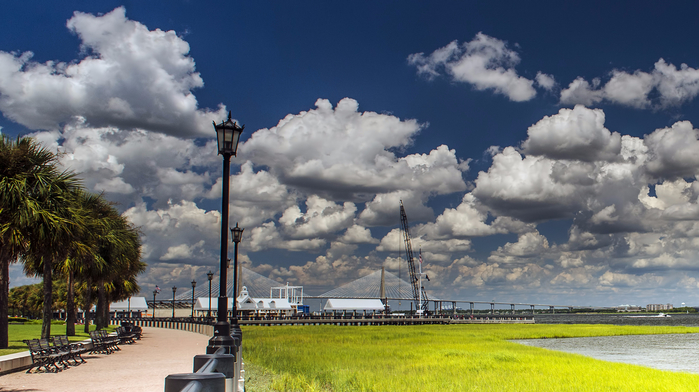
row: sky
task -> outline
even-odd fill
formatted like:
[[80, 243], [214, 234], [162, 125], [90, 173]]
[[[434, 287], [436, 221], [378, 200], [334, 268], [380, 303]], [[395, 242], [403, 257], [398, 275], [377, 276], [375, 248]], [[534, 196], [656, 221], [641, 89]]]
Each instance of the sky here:
[[[208, 270], [218, 273], [221, 223], [222, 157], [217, 155], [214, 126], [231, 115], [246, 128], [231, 166], [230, 223], [245, 228], [238, 259], [244, 266], [281, 283], [304, 286], [305, 295], [317, 295], [385, 267], [407, 279], [400, 229], [399, 203], [404, 202], [415, 252], [422, 252], [428, 295], [444, 299], [604, 306], [657, 303], [699, 305], [699, 66], [697, 4], [690, 2], [561, 2], [385, 1], [381, 2], [273, 1], [28, 1], [3, 3], [0, 22], [0, 132], [8, 136], [29, 135], [60, 155], [61, 166], [79, 173], [89, 191], [100, 192], [141, 230], [147, 271], [138, 278], [144, 295], [156, 287], [189, 287], [192, 278], [204, 284]], [[31, 282], [16, 264], [11, 270], [11, 287]]]

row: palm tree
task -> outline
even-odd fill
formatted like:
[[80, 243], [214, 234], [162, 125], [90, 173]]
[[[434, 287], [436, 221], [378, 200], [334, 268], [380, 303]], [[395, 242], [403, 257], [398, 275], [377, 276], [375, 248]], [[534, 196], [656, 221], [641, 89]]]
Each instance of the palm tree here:
[[[68, 333], [74, 333], [74, 291], [76, 278], [84, 282], [86, 322], [92, 300], [93, 282], [97, 282], [99, 297], [98, 314], [107, 315], [108, 299], [122, 299], [138, 291], [136, 276], [146, 268], [141, 260], [139, 232], [108, 202], [102, 196], [85, 192], [72, 172], [58, 170], [56, 155], [42, 147], [31, 138], [18, 138], [14, 141], [0, 134], [0, 349], [8, 346], [8, 314], [9, 264], [21, 260], [27, 274], [43, 277], [43, 310], [42, 337], [49, 338], [52, 314], [52, 284], [54, 271], [67, 278], [66, 309], [68, 313]], [[99, 326], [106, 327], [106, 317], [101, 317]]]
[[53, 273], [59, 264], [68, 257], [77, 238], [87, 229], [85, 224], [84, 217], [74, 200], [78, 185], [73, 172], [63, 172], [57, 174], [50, 183], [40, 184], [32, 191], [35, 203], [41, 206], [41, 210], [50, 220], [46, 221], [38, 220], [24, 229], [27, 246], [24, 258], [25, 272], [32, 273], [43, 278], [44, 300], [41, 338], [50, 338], [51, 323], [53, 312]]
[[140, 290], [135, 277], [145, 270], [145, 264], [141, 260], [141, 243], [138, 230], [134, 227], [112, 207], [111, 213], [106, 216], [108, 230], [101, 237], [101, 242], [99, 252], [100, 256], [104, 261], [106, 267], [97, 278], [98, 297], [96, 314], [97, 318], [97, 329], [107, 326], [108, 305], [110, 302], [125, 299]]
[[82, 305], [85, 310], [85, 330], [89, 331], [89, 310], [93, 303], [94, 294], [97, 293], [97, 302], [96, 323], [98, 330], [108, 325], [108, 304], [113, 301], [124, 299], [140, 290], [135, 277], [145, 269], [145, 264], [141, 262], [140, 248], [141, 244], [138, 230], [132, 227], [125, 218], [120, 215], [113, 205], [100, 196], [83, 192], [78, 199], [84, 213], [89, 216], [86, 220], [89, 230], [71, 244], [76, 250], [59, 268], [68, 276], [72, 275], [81, 282], [81, 291], [83, 292]]
[[[18, 138], [14, 141], [6, 136], [0, 134], [0, 349], [8, 347], [8, 323], [9, 265], [34, 252], [45, 253], [38, 257], [47, 258], [53, 256], [47, 252], [62, 239], [69, 235], [73, 226], [69, 215], [65, 209], [67, 193], [78, 185], [75, 176], [70, 172], [58, 170], [56, 155], [41, 146], [31, 138]], [[44, 272], [48, 271], [48, 280], [46, 278], [44, 307], [49, 306], [49, 318], [51, 302], [49, 290], [47, 297], [46, 289], [51, 290], [51, 263], [44, 263]], [[50, 318], [48, 324], [50, 329]]]
[[108, 204], [102, 196], [79, 189], [75, 194], [74, 201], [78, 207], [76, 213], [80, 215], [80, 221], [84, 223], [84, 230], [80, 231], [79, 235], [74, 236], [69, 246], [69, 256], [64, 261], [58, 264], [57, 268], [64, 277], [67, 285], [66, 306], [66, 333], [69, 337], [75, 335], [76, 310], [75, 305], [75, 289], [76, 279], [81, 279], [89, 273], [91, 269], [100, 269], [103, 264], [103, 260], [98, 253], [99, 236], [105, 229], [103, 220], [100, 215], [100, 211]]

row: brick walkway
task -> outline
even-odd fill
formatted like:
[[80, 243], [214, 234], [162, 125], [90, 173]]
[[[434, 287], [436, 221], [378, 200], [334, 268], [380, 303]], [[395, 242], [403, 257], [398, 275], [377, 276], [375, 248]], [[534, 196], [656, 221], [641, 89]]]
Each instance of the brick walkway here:
[[142, 339], [133, 344], [119, 345], [123, 349], [110, 355], [83, 355], [87, 363], [67, 369], [58, 373], [38, 373], [26, 374], [22, 372], [0, 376], [0, 392], [18, 391], [35, 392], [44, 391], [48, 392], [73, 391], [100, 391], [104, 392], [119, 391], [164, 391], [164, 378], [170, 373], [191, 373], [194, 355], [205, 354], [209, 337], [201, 334], [176, 330], [144, 327]]

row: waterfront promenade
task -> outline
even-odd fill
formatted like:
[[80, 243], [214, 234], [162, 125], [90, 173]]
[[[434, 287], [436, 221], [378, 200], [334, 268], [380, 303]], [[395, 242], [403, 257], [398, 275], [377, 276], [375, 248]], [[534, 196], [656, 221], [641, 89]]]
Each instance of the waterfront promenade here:
[[142, 339], [133, 344], [121, 344], [121, 350], [109, 355], [99, 354], [83, 356], [88, 362], [79, 366], [75, 366], [58, 373], [37, 373], [27, 374], [23, 371], [0, 376], [0, 392], [28, 391], [26, 392], [95, 391], [109, 392], [116, 391], [162, 391], [166, 375], [176, 373], [192, 373], [193, 357], [199, 354], [205, 354], [209, 336], [197, 333], [170, 329], [144, 327]]

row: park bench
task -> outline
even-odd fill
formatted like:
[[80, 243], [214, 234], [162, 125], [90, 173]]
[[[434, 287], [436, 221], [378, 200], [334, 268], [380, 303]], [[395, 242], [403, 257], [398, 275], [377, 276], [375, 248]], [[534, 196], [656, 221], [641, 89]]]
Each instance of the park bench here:
[[135, 338], [135, 334], [128, 332], [127, 331], [124, 327], [118, 327], [116, 330], [118, 340], [119, 338], [120, 343], [124, 343], [131, 344], [135, 342], [134, 340]]
[[142, 332], [142, 328], [139, 326], [134, 325], [133, 323], [128, 322], [124, 322], [120, 325], [126, 330], [124, 331], [131, 333], [136, 340], [140, 340], [141, 338]]
[[121, 350], [118, 345], [120, 342], [118, 336], [109, 334], [106, 330], [101, 330], [96, 332], [98, 332], [98, 333], [107, 344], [109, 348], [113, 351], [119, 351]]
[[73, 360], [73, 365], [78, 365], [86, 362], [81, 355], [88, 351], [82, 343], [71, 343], [66, 335], [61, 335], [59, 336], [53, 336], [53, 343], [54, 347], [65, 354], [67, 360]]
[[110, 336], [107, 332], [103, 330], [93, 331], [89, 332], [92, 343], [92, 348], [89, 353], [99, 353], [110, 354], [115, 351], [120, 350], [118, 346], [119, 339], [115, 336]]
[[40, 369], [43, 367], [47, 372], [58, 372], [62, 370], [58, 365], [63, 355], [59, 353], [54, 352], [54, 350], [47, 350], [41, 347], [39, 339], [23, 340], [28, 346], [32, 360], [32, 364], [26, 373], [31, 373], [31, 370], [35, 368]]
[[44, 350], [50, 353], [58, 355], [56, 362], [57, 366], [59, 363], [64, 369], [69, 367], [71, 365], [67, 362], [68, 356], [66, 353], [61, 351], [56, 347], [51, 345], [48, 339], [41, 338], [39, 341], [39, 346]]

